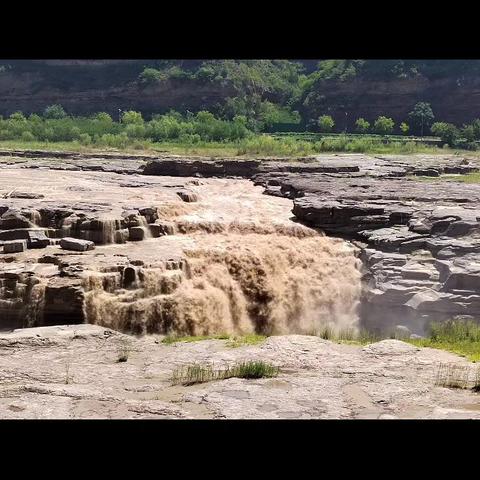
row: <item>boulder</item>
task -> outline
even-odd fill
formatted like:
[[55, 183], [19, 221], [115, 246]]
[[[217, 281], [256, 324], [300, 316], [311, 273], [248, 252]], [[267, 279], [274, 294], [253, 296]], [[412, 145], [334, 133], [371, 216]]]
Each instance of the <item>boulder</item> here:
[[12, 240], [14, 241], [10, 241], [4, 242], [3, 247], [3, 252], [6, 253], [13, 253], [22, 252], [26, 250], [27, 248], [27, 241], [25, 240]]
[[94, 250], [95, 246], [94, 242], [87, 240], [78, 239], [70, 237], [66, 237], [61, 239], [60, 244], [61, 248], [66, 250], [81, 251]]
[[146, 232], [144, 227], [136, 226], [129, 228], [129, 240], [134, 241], [139, 241], [144, 240], [146, 236]]
[[44, 248], [51, 243], [49, 238], [45, 234], [44, 230], [30, 230], [28, 236], [27, 242], [28, 248]]
[[45, 231], [42, 229], [14, 229], [10, 230], [0, 231], [0, 240], [6, 241], [19, 240], [27, 240], [27, 248], [44, 248], [50, 244], [49, 238], [45, 235]]
[[19, 212], [9, 210], [0, 217], [0, 229], [10, 229], [27, 228], [31, 226], [30, 221], [23, 215]]
[[198, 201], [198, 197], [196, 193], [188, 190], [180, 190], [176, 192], [179, 197], [185, 202], [192, 203], [192, 202], [196, 202]]
[[157, 237], [165, 235], [174, 235], [176, 230], [175, 225], [173, 222], [165, 221], [158, 221], [154, 224], [149, 224], [152, 234], [153, 237]]

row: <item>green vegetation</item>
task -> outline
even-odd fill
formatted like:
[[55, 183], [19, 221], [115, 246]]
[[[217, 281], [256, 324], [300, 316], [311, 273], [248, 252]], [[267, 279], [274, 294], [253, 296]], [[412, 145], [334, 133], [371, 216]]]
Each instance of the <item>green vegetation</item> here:
[[190, 336], [182, 336], [168, 335], [162, 339], [162, 343], [169, 344], [177, 343], [182, 342], [188, 343], [207, 340], [226, 340], [230, 339], [230, 334], [218, 334], [216, 335]]
[[43, 117], [33, 114], [27, 118], [20, 112], [13, 113], [8, 119], [0, 119], [0, 140], [14, 140], [56, 142], [64, 142], [77, 141], [84, 145], [94, 144], [100, 146], [122, 148], [136, 143], [178, 140], [184, 143], [195, 143], [203, 141], [233, 141], [248, 137], [253, 134], [246, 126], [246, 119], [240, 116], [234, 117], [231, 121], [218, 119], [212, 113], [204, 111], [184, 116], [176, 112], [172, 112], [162, 115], [156, 115], [149, 121], [145, 121], [139, 112], [131, 111], [123, 112], [120, 122], [114, 122], [108, 113], [102, 112], [89, 117], [71, 117], [63, 116], [63, 107], [55, 105], [47, 108]]
[[266, 135], [259, 135], [241, 141], [233, 142], [152, 142], [146, 141], [142, 142], [126, 140], [122, 142], [113, 141], [109, 143], [93, 144], [83, 144], [78, 141], [56, 143], [18, 140], [14, 141], [0, 141], [0, 148], [11, 149], [33, 149], [90, 152], [121, 151], [136, 153], [154, 154], [157, 152], [184, 155], [200, 155], [213, 157], [254, 156], [277, 156], [300, 157], [325, 152], [378, 153], [413, 154], [418, 153], [446, 153], [438, 148], [424, 145], [418, 145], [413, 142], [398, 142], [384, 143], [380, 141], [368, 139], [330, 138], [315, 142], [296, 140], [290, 137], [279, 139]]
[[171, 344], [181, 342], [188, 342], [186, 343], [208, 340], [228, 340], [227, 345], [229, 347], [235, 348], [243, 346], [259, 344], [264, 341], [267, 337], [263, 335], [253, 334], [240, 335], [220, 334], [215, 335], [199, 336], [183, 336], [167, 335], [162, 341], [162, 343]]
[[423, 138], [425, 127], [430, 127], [432, 124], [434, 119], [434, 115], [432, 110], [430, 104], [425, 102], [420, 102], [415, 105], [413, 110], [409, 114], [410, 123], [420, 134]]
[[351, 328], [336, 330], [327, 325], [311, 332], [311, 335], [320, 337], [320, 338], [346, 344], [359, 345], [365, 345], [379, 341], [383, 338], [376, 334], [363, 329], [359, 331]]
[[363, 345], [376, 342], [386, 338], [393, 338], [408, 342], [417, 346], [435, 348], [448, 351], [465, 357], [474, 362], [480, 361], [480, 325], [472, 321], [455, 320], [439, 323], [431, 323], [428, 338], [412, 339], [400, 333], [395, 333], [381, 336], [373, 332], [369, 332], [365, 330], [358, 332], [352, 329], [345, 329], [337, 331], [328, 325], [310, 333], [315, 336], [340, 343]]
[[452, 124], [444, 122], [437, 122], [432, 125], [431, 129], [431, 133], [439, 137], [446, 143], [451, 146], [455, 145], [459, 137], [460, 133], [456, 126]]
[[[119, 120], [115, 122], [107, 112], [100, 112], [88, 117], [73, 117], [68, 115], [61, 105], [52, 105], [46, 108], [42, 115], [32, 114], [27, 117], [21, 112], [15, 112], [5, 119], [0, 117], [0, 145], [16, 148], [58, 148], [72, 150], [106, 149], [163, 151], [172, 153], [237, 156], [242, 155], [299, 156], [312, 155], [323, 152], [390, 153], [434, 153], [438, 149], [430, 144], [441, 141], [427, 137], [423, 138], [406, 136], [409, 126], [404, 122], [399, 126], [404, 135], [392, 135], [395, 125], [393, 119], [383, 116], [378, 117], [373, 126], [374, 134], [367, 134], [371, 123], [360, 117], [356, 122], [357, 134], [331, 133], [335, 126], [335, 120], [329, 115], [321, 115], [317, 121], [318, 127], [323, 133], [289, 133], [284, 135], [260, 133], [281, 124], [299, 125], [300, 119], [299, 113], [253, 94], [242, 98], [229, 98], [217, 114], [207, 111], [181, 113], [173, 111], [163, 114], [156, 114], [146, 120], [139, 111], [122, 111]], [[434, 123], [431, 128], [445, 143], [456, 148], [475, 149], [477, 140], [480, 136], [480, 120], [476, 120], [471, 124], [459, 129], [453, 125], [440, 122]], [[428, 104], [423, 104], [423, 115], [428, 108]], [[423, 120], [426, 126], [429, 120]]]
[[331, 116], [327, 115], [323, 115], [321, 116], [320, 116], [317, 122], [320, 132], [331, 132], [335, 124], [335, 123]]
[[419, 181], [435, 182], [438, 181], [450, 181], [466, 183], [480, 183], [480, 173], [469, 173], [471, 174], [459, 175], [453, 174], [449, 174], [441, 175], [437, 177], [417, 176], [409, 176], [409, 178]]
[[263, 342], [267, 338], [265, 335], [253, 334], [247, 334], [240, 336], [235, 336], [230, 338], [227, 346], [234, 348], [251, 345], [256, 345]]
[[409, 125], [404, 122], [402, 122], [399, 127], [403, 135], [407, 135], [410, 129]]
[[392, 133], [393, 133], [394, 128], [395, 124], [393, 120], [390, 118], [383, 116], [381, 116], [376, 119], [374, 123], [373, 130], [377, 133], [381, 135], [388, 135]]
[[[42, 73], [38, 89], [49, 86], [61, 89], [94, 84], [97, 88], [121, 87], [127, 84], [136, 84], [141, 89], [169, 82], [168, 88], [203, 89], [207, 92], [218, 92], [218, 103], [210, 99], [204, 103], [180, 101], [177, 106], [183, 116], [194, 115], [198, 111], [207, 110], [219, 120], [232, 122], [235, 117], [243, 117], [248, 130], [254, 133], [275, 131], [278, 125], [298, 125], [299, 129], [311, 124], [325, 131], [344, 131], [347, 126], [346, 118], [353, 119], [352, 115], [361, 115], [354, 94], [340, 94], [331, 99], [331, 86], [352, 82], [369, 81], [401, 82], [413, 78], [434, 79], [448, 77], [460, 79], [464, 76], [478, 75], [480, 71], [480, 60], [364, 60], [360, 59], [309, 61], [261, 60], [155, 60], [131, 61], [120, 64], [102, 65], [102, 74], [93, 80], [89, 67], [76, 67], [72, 72], [64, 67], [19, 60], [0, 66], [8, 75]], [[405, 105], [410, 113], [407, 118], [395, 118], [396, 126], [390, 127], [384, 120], [377, 125], [379, 133], [394, 131], [406, 134], [404, 125], [408, 124], [411, 132], [422, 135], [426, 134], [435, 117], [431, 104], [421, 101], [413, 105]], [[480, 120], [476, 125], [457, 126], [466, 146], [447, 144], [457, 148], [473, 148], [473, 143], [479, 139]], [[119, 135], [125, 130], [121, 127], [112, 127], [113, 131], [93, 132], [76, 125], [82, 132], [74, 138], [84, 144], [98, 141], [95, 135]], [[61, 105], [52, 105], [43, 112], [43, 119], [58, 120], [68, 117]], [[68, 140], [59, 131], [59, 127], [51, 124], [43, 134], [48, 141]], [[367, 133], [375, 118], [361, 118], [365, 123], [356, 123], [354, 129], [360, 133]], [[334, 124], [326, 128], [317, 124], [318, 117], [326, 112], [331, 113]], [[148, 129], [130, 127], [128, 131], [130, 137], [149, 137]], [[25, 141], [31, 141], [31, 134], [38, 141], [41, 133], [29, 130], [24, 136]], [[105, 138], [104, 143], [108, 145], [125, 143], [125, 139]], [[1, 128], [2, 138], [12, 139], [8, 132], [10, 128]], [[68, 73], [73, 78], [61, 78], [58, 68], [63, 68], [62, 73]], [[391, 112], [385, 111], [381, 118], [386, 119]]]
[[358, 133], [364, 134], [368, 132], [370, 128], [370, 123], [363, 118], [358, 118], [355, 124], [355, 128]]
[[277, 376], [279, 372], [279, 368], [263, 361], [245, 361], [233, 365], [224, 369], [216, 369], [211, 365], [202, 365], [198, 364], [188, 365], [175, 370], [172, 375], [172, 383], [175, 385], [179, 384], [185, 386], [218, 380], [222, 380], [235, 377], [248, 379], [269, 378]]
[[435, 348], [449, 351], [465, 357], [474, 362], [480, 361], [480, 324], [470, 321], [451, 320], [443, 323], [433, 323], [430, 327], [430, 333], [429, 338], [421, 339], [409, 339], [408, 341], [418, 346]]

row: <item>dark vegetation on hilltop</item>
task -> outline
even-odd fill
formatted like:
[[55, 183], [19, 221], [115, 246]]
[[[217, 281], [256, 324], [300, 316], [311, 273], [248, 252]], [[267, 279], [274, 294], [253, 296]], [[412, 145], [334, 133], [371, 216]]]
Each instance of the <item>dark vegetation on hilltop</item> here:
[[[407, 94], [413, 85], [429, 85], [439, 81], [444, 89], [454, 89], [457, 94], [480, 78], [480, 60], [324, 60], [320, 61], [254, 60], [92, 60], [73, 61], [55, 60], [39, 61], [0, 61], [0, 92], [5, 91], [4, 119], [0, 117], [0, 140], [40, 141], [45, 142], [76, 141], [85, 145], [124, 147], [133, 143], [176, 141], [185, 144], [197, 144], [203, 142], [236, 142], [250, 140], [254, 134], [284, 131], [310, 132], [371, 135], [367, 141], [378, 141], [370, 134], [414, 136], [435, 135], [451, 147], [475, 149], [480, 138], [480, 121], [472, 101], [467, 121], [454, 124], [435, 106], [439, 103], [427, 88], [422, 90], [424, 97]], [[312, 151], [331, 151], [345, 149], [348, 142], [353, 151], [367, 150], [372, 146], [360, 143], [354, 147], [345, 138], [315, 146]], [[379, 93], [367, 90], [376, 82], [389, 86]], [[31, 100], [23, 108], [8, 108], [9, 103], [22, 105], [27, 90]], [[401, 109], [388, 100], [398, 94], [402, 96]], [[35, 108], [42, 97], [47, 91], [49, 103], [40, 108]], [[52, 98], [63, 100], [51, 105]]]

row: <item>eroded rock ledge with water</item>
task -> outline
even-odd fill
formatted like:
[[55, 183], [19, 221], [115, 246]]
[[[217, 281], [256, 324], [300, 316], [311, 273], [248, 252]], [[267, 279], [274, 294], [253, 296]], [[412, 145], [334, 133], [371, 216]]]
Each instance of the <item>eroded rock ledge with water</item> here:
[[[322, 327], [377, 330], [385, 333], [401, 328], [414, 335], [423, 335], [429, 322], [458, 315], [480, 319], [480, 242], [479, 217], [480, 187], [453, 181], [431, 183], [415, 179], [417, 175], [434, 177], [444, 173], [461, 174], [480, 170], [477, 160], [454, 156], [393, 156], [335, 155], [301, 159], [251, 160], [109, 155], [99, 156], [64, 152], [0, 152], [0, 329], [7, 333], [13, 329], [89, 323], [124, 333], [145, 334], [205, 335], [218, 333], [309, 334]], [[159, 416], [186, 416], [190, 414], [168, 407]], [[208, 415], [225, 415], [219, 403]], [[4, 343], [9, 345], [18, 334], [6, 333]], [[309, 337], [298, 337], [295, 345], [305, 344]], [[280, 348], [273, 339], [266, 350]], [[273, 418], [283, 418], [272, 406]], [[246, 416], [261, 416], [261, 409]], [[307, 408], [310, 417], [319, 412]], [[348, 409], [341, 415], [353, 416]]]

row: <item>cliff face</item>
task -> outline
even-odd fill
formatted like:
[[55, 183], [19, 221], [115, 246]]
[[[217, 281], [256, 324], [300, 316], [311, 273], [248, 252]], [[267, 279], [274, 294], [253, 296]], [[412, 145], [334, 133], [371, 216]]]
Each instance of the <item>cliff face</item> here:
[[394, 119], [397, 123], [407, 120], [408, 114], [416, 103], [421, 101], [430, 103], [434, 112], [436, 120], [450, 122], [460, 125], [471, 121], [480, 116], [480, 77], [446, 78], [431, 80], [424, 77], [418, 77], [413, 79], [403, 79], [387, 81], [377, 81], [355, 80], [347, 83], [337, 82], [327, 82], [318, 87], [306, 100], [304, 111], [307, 117], [315, 118], [323, 114], [331, 114], [339, 128], [347, 127], [352, 128], [357, 118], [362, 117], [372, 121], [382, 114]]
[[[117, 60], [34, 60], [0, 61], [0, 65], [7, 66], [0, 71], [0, 114], [5, 116], [19, 110], [27, 114], [42, 112], [48, 105], [60, 103], [69, 114], [83, 115], [105, 110], [116, 117], [118, 110], [137, 110], [148, 116], [153, 113], [161, 113], [169, 109], [190, 110], [208, 109], [230, 97], [239, 95], [232, 85], [189, 79], [174, 79], [149, 86], [138, 81], [138, 76], [146, 65], [155, 64], [153, 60]], [[369, 80], [359, 77], [348, 82], [330, 81], [318, 83], [302, 102], [294, 107], [301, 110], [307, 120], [325, 114], [334, 116], [338, 129], [352, 128], [357, 118], [362, 117], [372, 121], [382, 114], [391, 117], [398, 123], [405, 120], [416, 102], [423, 101], [430, 103], [437, 120], [450, 122], [460, 125], [480, 116], [480, 76], [464, 76], [457, 74], [434, 79], [420, 75], [414, 78], [382, 80]], [[178, 63], [187, 69], [199, 64], [201, 60], [186, 60]], [[308, 69], [310, 61], [302, 61]]]
[[165, 111], [172, 108], [197, 110], [210, 107], [228, 97], [236, 94], [232, 87], [206, 83], [202, 83], [187, 79], [171, 80], [153, 85], [146, 85], [137, 81], [138, 69], [133, 65], [115, 63], [103, 65], [49, 65], [49, 69], [20, 71], [13, 69], [0, 74], [0, 114], [5, 116], [19, 110], [27, 114], [41, 112], [50, 104], [61, 104], [69, 114], [84, 115], [100, 111], [105, 111], [113, 115], [118, 114], [118, 110], [136, 110], [148, 115]]

